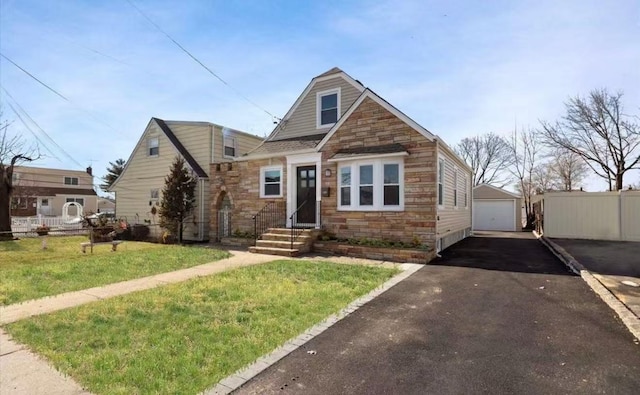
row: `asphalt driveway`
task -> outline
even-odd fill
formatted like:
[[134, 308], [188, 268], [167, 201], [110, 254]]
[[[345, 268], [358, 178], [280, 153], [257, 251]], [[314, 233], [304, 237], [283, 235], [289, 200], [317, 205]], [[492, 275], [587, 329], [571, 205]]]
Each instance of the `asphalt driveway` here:
[[467, 239], [446, 251], [443, 258], [427, 266], [352, 314], [263, 372], [238, 390], [240, 394], [269, 393], [338, 394], [513, 393], [605, 393], [636, 394], [640, 392], [640, 347], [614, 314], [579, 277], [574, 276], [538, 241], [528, 236], [503, 238], [499, 234]]

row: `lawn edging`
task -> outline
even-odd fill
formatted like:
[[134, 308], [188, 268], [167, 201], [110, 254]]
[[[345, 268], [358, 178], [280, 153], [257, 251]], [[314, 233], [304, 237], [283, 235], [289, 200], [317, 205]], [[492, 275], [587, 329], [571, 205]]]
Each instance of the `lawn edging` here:
[[308, 329], [298, 336], [289, 340], [279, 347], [270, 353], [259, 358], [253, 363], [241, 369], [221, 380], [210, 389], [203, 391], [204, 395], [228, 394], [239, 388], [254, 377], [329, 328], [375, 298], [424, 267], [423, 265], [412, 263], [405, 263], [398, 266], [402, 271], [384, 283], [367, 294], [355, 300], [337, 313], [330, 316], [321, 322]]
[[636, 339], [640, 340], [640, 319], [621, 301], [578, 261], [563, 248], [542, 234], [533, 231], [534, 236], [571, 270], [576, 274], [578, 274], [601, 299], [616, 313], [623, 323]]
[[362, 245], [354, 245], [346, 243], [334, 241], [316, 241], [313, 245], [314, 252], [359, 258], [388, 261], [392, 262], [426, 264], [435, 258], [436, 254], [434, 250], [399, 248], [378, 247]]

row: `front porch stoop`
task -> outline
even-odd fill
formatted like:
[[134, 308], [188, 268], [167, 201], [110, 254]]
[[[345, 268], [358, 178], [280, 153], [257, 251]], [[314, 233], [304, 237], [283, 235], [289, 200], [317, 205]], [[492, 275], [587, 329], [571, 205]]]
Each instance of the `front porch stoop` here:
[[270, 228], [256, 242], [255, 246], [249, 247], [249, 251], [255, 253], [293, 257], [297, 256], [304, 253], [310, 252], [316, 237], [316, 233], [311, 229], [305, 229], [298, 235], [293, 243], [293, 249], [291, 241], [291, 229], [283, 228]]

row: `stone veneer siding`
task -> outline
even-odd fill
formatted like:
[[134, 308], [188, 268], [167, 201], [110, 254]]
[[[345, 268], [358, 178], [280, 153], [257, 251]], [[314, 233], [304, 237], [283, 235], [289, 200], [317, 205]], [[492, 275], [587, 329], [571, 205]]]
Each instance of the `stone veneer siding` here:
[[[330, 187], [330, 197], [323, 197], [321, 203], [322, 227], [342, 238], [368, 238], [410, 242], [416, 237], [423, 243], [434, 248], [436, 237], [436, 214], [437, 197], [436, 193], [437, 143], [429, 140], [371, 99], [367, 98], [349, 117], [334, 134], [322, 149], [322, 187]], [[339, 149], [385, 145], [400, 142], [410, 154], [404, 157], [404, 211], [337, 211], [337, 189], [338, 163], [328, 161]], [[325, 177], [324, 171], [331, 168], [331, 177]]]
[[[210, 193], [211, 198], [210, 235], [211, 240], [218, 240], [218, 214], [224, 193], [228, 196], [232, 206], [231, 223], [231, 232], [238, 230], [245, 232], [253, 232], [254, 228], [253, 216], [269, 202], [286, 200], [286, 157], [281, 157], [249, 161], [240, 161], [229, 163], [211, 164]], [[279, 166], [283, 166], [282, 177], [282, 198], [260, 198], [260, 169], [264, 166]]]

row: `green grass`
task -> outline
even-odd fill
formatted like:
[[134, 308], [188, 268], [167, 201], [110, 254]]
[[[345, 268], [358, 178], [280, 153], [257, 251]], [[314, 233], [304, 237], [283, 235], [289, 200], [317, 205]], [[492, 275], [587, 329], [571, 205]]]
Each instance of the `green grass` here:
[[230, 256], [227, 252], [218, 250], [127, 241], [119, 245], [116, 252], [111, 252], [111, 244], [94, 245], [94, 253], [82, 254], [79, 243], [89, 241], [85, 236], [76, 237], [49, 237], [47, 250], [40, 249], [40, 240], [33, 238], [0, 242], [0, 305], [6, 305], [36, 298], [108, 284], [189, 267], [221, 259]]
[[292, 260], [274, 262], [235, 270], [186, 282], [131, 294], [13, 323], [5, 327], [11, 336], [48, 358], [56, 368], [72, 377], [92, 392], [100, 394], [125, 394], [136, 393], [195, 394], [208, 388], [223, 378], [267, 353], [381, 284], [395, 274], [398, 270], [375, 267]]

